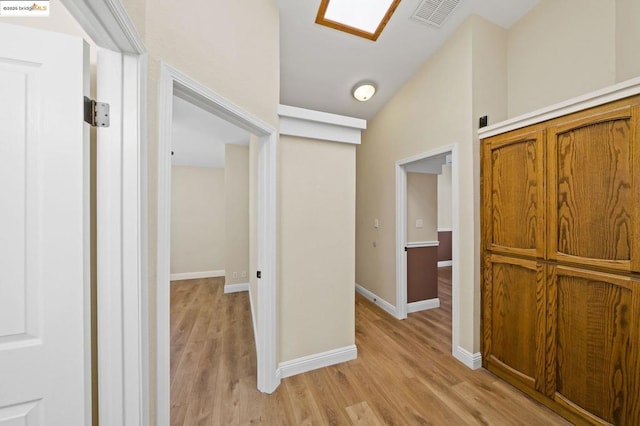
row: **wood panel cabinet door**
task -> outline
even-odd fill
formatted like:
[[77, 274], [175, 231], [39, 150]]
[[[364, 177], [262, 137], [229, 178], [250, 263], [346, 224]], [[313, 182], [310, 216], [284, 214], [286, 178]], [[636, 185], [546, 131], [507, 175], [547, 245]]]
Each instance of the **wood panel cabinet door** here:
[[483, 216], [484, 248], [495, 253], [513, 254], [543, 258], [545, 254], [544, 234], [545, 230], [544, 159], [544, 131], [538, 128], [515, 131], [489, 138], [483, 141]]
[[488, 369], [501, 376], [526, 387], [540, 391], [544, 391], [545, 317], [546, 302], [545, 287], [546, 276], [544, 266], [536, 261], [493, 254], [489, 254], [485, 257], [483, 299], [483, 331], [484, 335], [483, 358]]
[[640, 271], [640, 234], [638, 227], [640, 216], [640, 157], [638, 116], [639, 108], [620, 105], [612, 110], [610, 105], [599, 109], [568, 116], [554, 121], [554, 125], [547, 130], [548, 146], [548, 255], [551, 260], [625, 271]]
[[547, 395], [580, 419], [596, 424], [605, 422], [620, 425], [637, 425], [640, 420], [640, 359], [639, 355], [640, 311], [640, 282], [628, 277], [563, 266], [550, 266], [548, 281], [547, 356]]

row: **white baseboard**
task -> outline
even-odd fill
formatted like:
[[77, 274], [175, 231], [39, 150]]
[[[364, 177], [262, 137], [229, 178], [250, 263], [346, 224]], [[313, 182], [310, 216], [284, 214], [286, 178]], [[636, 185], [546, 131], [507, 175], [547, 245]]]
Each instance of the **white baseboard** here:
[[430, 299], [416, 302], [412, 302], [407, 304], [407, 313], [411, 313], [426, 310], [432, 309], [440, 307], [440, 298], [433, 298], [435, 299]]
[[446, 261], [438, 261], [437, 264], [438, 267], [443, 267], [452, 266], [452, 260], [448, 260]]
[[234, 284], [225, 284], [224, 288], [224, 292], [225, 294], [245, 291], [249, 291], [249, 283], [238, 283]]
[[170, 281], [183, 280], [203, 278], [220, 277], [225, 277], [225, 270], [213, 270], [211, 271], [204, 271], [194, 272], [180, 273], [170, 274]]
[[278, 374], [280, 378], [284, 378], [340, 363], [356, 359], [357, 357], [357, 349], [355, 345], [351, 345], [345, 347], [303, 357], [279, 363]]
[[380, 307], [394, 317], [397, 318], [397, 313], [396, 307], [385, 300], [379, 297], [370, 291], [360, 285], [356, 283], [355, 286], [356, 292], [357, 292]]
[[460, 346], [458, 346], [454, 351], [453, 356], [469, 368], [473, 370], [478, 369], [482, 367], [482, 357], [480, 352], [473, 354]]

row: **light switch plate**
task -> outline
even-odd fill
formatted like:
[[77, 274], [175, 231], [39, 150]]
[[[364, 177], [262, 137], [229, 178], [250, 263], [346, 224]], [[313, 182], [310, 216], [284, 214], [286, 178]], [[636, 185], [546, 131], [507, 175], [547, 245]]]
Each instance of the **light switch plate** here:
[[424, 224], [423, 225], [423, 220], [421, 219], [417, 219], [416, 222], [416, 228], [423, 228]]

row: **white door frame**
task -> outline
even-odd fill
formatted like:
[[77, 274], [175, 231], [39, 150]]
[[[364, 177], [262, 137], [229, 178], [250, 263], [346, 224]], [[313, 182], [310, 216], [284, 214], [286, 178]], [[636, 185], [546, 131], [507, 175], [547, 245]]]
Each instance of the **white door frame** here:
[[157, 425], [168, 425], [170, 410], [170, 242], [171, 198], [171, 150], [173, 94], [177, 95], [259, 137], [257, 205], [258, 214], [257, 235], [258, 270], [263, 274], [257, 285], [258, 316], [255, 330], [257, 358], [257, 386], [260, 391], [270, 393], [276, 389], [281, 381], [277, 375], [276, 342], [276, 182], [277, 130], [238, 106], [165, 63], [161, 63], [159, 90], [159, 124], [158, 180], [157, 281]]
[[458, 253], [460, 241], [459, 228], [459, 183], [458, 148], [457, 143], [435, 149], [421, 154], [400, 160], [396, 162], [396, 290], [396, 318], [401, 319], [407, 318], [407, 275], [406, 250], [405, 252], [407, 233], [407, 173], [405, 167], [410, 163], [451, 152], [452, 158], [452, 186], [451, 190], [452, 208], [452, 314], [452, 354], [456, 354], [455, 350], [459, 345], [459, 323], [460, 301], [458, 272], [459, 268], [459, 257]]
[[97, 166], [97, 236], [98, 356], [99, 422], [103, 424], [148, 425], [148, 345], [146, 197], [146, 50], [133, 24], [119, 0], [61, 0], [64, 5], [98, 46], [109, 51], [100, 50], [97, 73], [108, 99], [97, 100], [110, 102], [111, 127], [98, 129]]

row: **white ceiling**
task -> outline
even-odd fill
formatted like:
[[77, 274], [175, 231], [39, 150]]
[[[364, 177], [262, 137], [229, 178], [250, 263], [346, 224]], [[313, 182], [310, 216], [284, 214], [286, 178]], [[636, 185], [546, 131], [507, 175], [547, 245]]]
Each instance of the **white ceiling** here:
[[[409, 18], [422, 0], [402, 0], [377, 42], [358, 37], [316, 24], [315, 17], [321, 0], [276, 0], [280, 10], [280, 103], [293, 106], [366, 119], [372, 118], [393, 95], [446, 40], [469, 15], [475, 13], [507, 29], [540, 1], [538, 0], [463, 0], [439, 29]], [[206, 167], [224, 167], [224, 144], [248, 145], [249, 133], [182, 99], [174, 96], [173, 115], [172, 164]], [[373, 80], [379, 88], [377, 94], [368, 102], [357, 102], [351, 95], [351, 90], [356, 83], [363, 80]]]
[[230, 123], [174, 95], [173, 102], [172, 147], [173, 154], [172, 159], [172, 165], [224, 168], [225, 144], [249, 145], [249, 133]]
[[[372, 118], [393, 95], [446, 40], [470, 14], [477, 14], [507, 29], [540, 1], [538, 0], [462, 0], [458, 6], [441, 28], [436, 28], [409, 18], [422, 0], [402, 0], [400, 4], [378, 40], [375, 42], [316, 24], [315, 20], [320, 0], [276, 0], [280, 10], [280, 32], [281, 104], [367, 119]], [[378, 92], [370, 101], [363, 103], [352, 98], [351, 89], [360, 80], [372, 80], [378, 85]]]

